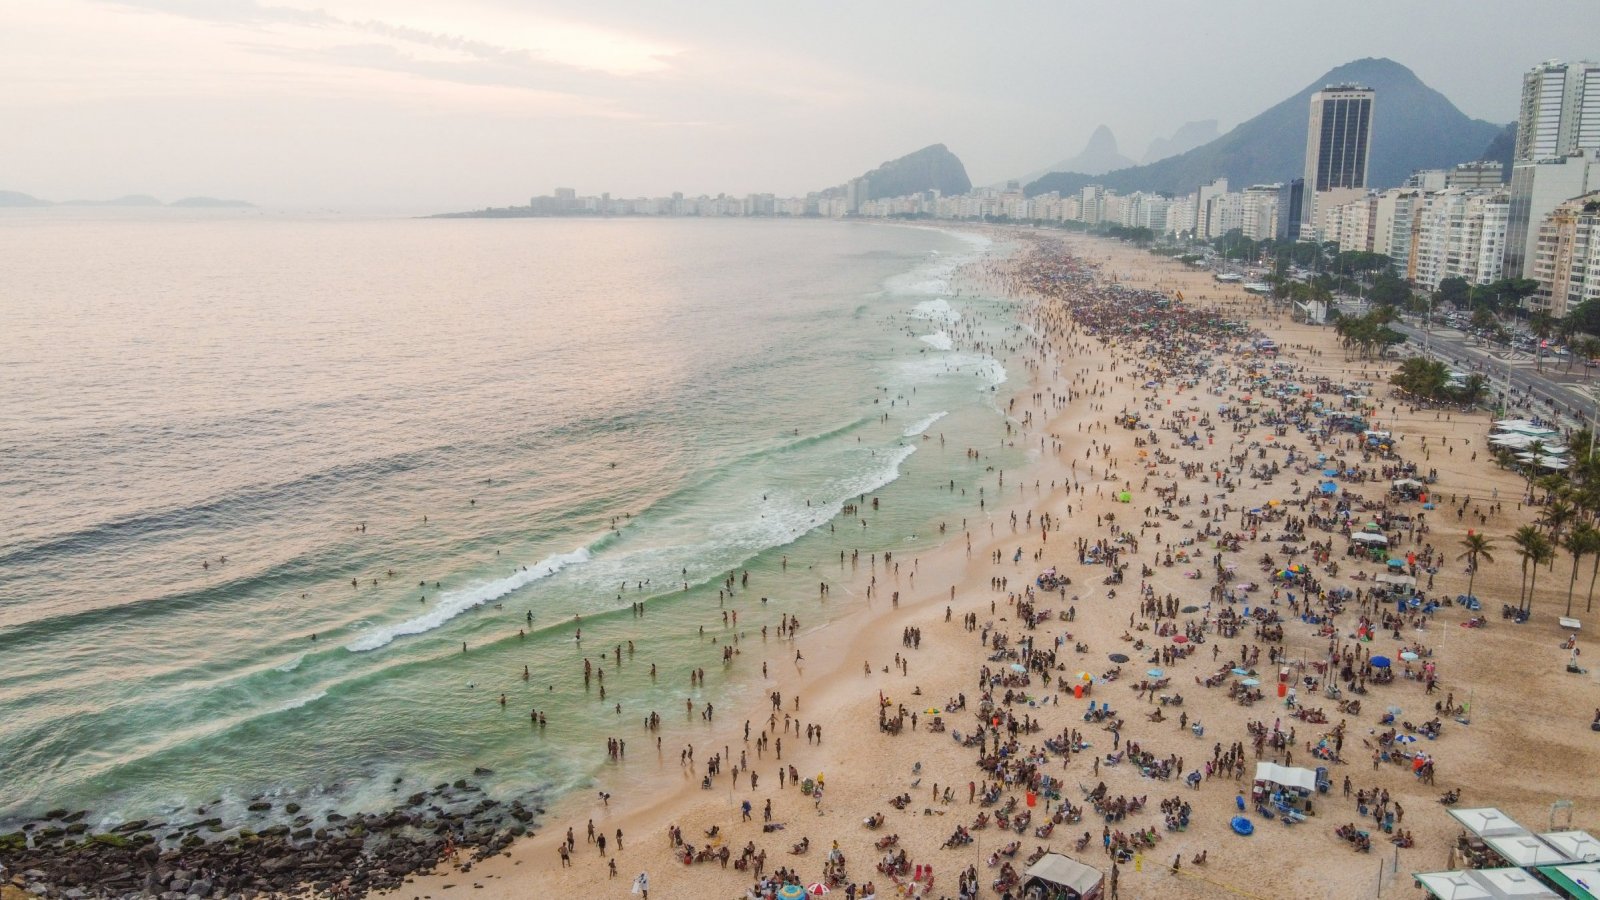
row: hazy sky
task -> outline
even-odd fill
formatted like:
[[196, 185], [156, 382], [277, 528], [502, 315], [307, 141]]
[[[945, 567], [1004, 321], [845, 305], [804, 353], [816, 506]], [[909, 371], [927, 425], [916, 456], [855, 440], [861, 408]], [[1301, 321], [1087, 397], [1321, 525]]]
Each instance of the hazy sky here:
[[1512, 120], [1522, 71], [1543, 59], [1600, 56], [1600, 2], [1347, 0], [1336, 3], [1280, 0], [981, 2], [772, 2], [721, 0], [624, 4], [594, 0], [0, 0], [0, 187], [57, 199], [141, 193], [241, 197], [268, 205], [446, 209], [521, 203], [558, 185], [623, 196], [768, 191], [790, 195], [828, 186], [929, 143], [944, 142], [962, 158], [976, 184], [1020, 175], [1076, 153], [1096, 125], [1110, 125], [1125, 155], [1141, 158], [1150, 140], [1191, 119], [1218, 118], [1225, 130], [1300, 89], [1333, 66], [1364, 56], [1393, 57], [1477, 118]]

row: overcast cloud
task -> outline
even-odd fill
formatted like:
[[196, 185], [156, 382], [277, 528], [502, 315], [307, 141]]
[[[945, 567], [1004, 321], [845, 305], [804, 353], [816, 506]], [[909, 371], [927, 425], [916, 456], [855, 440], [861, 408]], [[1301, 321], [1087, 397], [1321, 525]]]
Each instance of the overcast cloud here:
[[623, 196], [771, 191], [785, 196], [825, 187], [929, 143], [944, 142], [962, 158], [976, 184], [1016, 177], [1077, 152], [1097, 124], [1111, 126], [1124, 154], [1139, 159], [1150, 141], [1190, 119], [1217, 118], [1225, 130], [1298, 90], [1333, 66], [1368, 55], [1395, 58], [1474, 117], [1505, 123], [1514, 117], [1521, 72], [1543, 59], [1600, 56], [1600, 2], [1296, 2], [910, 2], [766, 3], [732, 0], [661, 3], [372, 0], [0, 0], [0, 187], [57, 199], [151, 193], [170, 199], [200, 193], [292, 207], [447, 209], [518, 203], [558, 185]]

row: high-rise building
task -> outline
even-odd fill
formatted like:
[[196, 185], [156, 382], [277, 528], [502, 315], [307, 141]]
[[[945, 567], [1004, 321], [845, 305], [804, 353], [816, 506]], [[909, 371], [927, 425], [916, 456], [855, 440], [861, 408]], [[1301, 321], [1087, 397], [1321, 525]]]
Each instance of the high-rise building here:
[[1278, 241], [1299, 239], [1302, 219], [1304, 196], [1304, 179], [1297, 178], [1280, 186], [1277, 204], [1275, 236]]
[[1539, 226], [1561, 203], [1578, 196], [1600, 189], [1600, 150], [1580, 150], [1571, 155], [1516, 162], [1513, 168], [1510, 190], [1510, 211], [1504, 267], [1507, 277], [1531, 277], [1531, 266], [1537, 243]]
[[1461, 163], [1446, 171], [1446, 180], [1445, 187], [1458, 187], [1468, 189], [1481, 189], [1492, 190], [1501, 188], [1505, 181], [1504, 165], [1500, 161], [1484, 160]]
[[[1508, 277], [1529, 277], [1541, 223], [1560, 203], [1593, 190], [1592, 174], [1600, 148], [1600, 63], [1547, 61], [1524, 73], [1511, 178], [1511, 215], [1504, 268]], [[1573, 158], [1581, 155], [1583, 160], [1574, 164]]]
[[1243, 212], [1241, 228], [1245, 237], [1258, 241], [1276, 239], [1278, 232], [1278, 220], [1280, 213], [1279, 199], [1283, 189], [1282, 184], [1253, 185], [1242, 192]]
[[1445, 278], [1460, 277], [1473, 284], [1489, 284], [1501, 278], [1507, 227], [1509, 202], [1506, 193], [1449, 189], [1427, 197], [1415, 216], [1413, 227], [1416, 232], [1415, 268], [1414, 281], [1421, 289], [1433, 291]]
[[1577, 150], [1600, 149], [1600, 63], [1588, 62], [1567, 63], [1549, 61], [1534, 67], [1524, 75], [1514, 156], [1516, 163], [1569, 155]]
[[1539, 229], [1535, 255], [1531, 263], [1531, 277], [1540, 283], [1536, 293], [1527, 299], [1530, 309], [1547, 312], [1557, 318], [1565, 316], [1571, 309], [1588, 300], [1600, 299], [1600, 191], [1561, 203], [1545, 220]]
[[1228, 182], [1226, 178], [1218, 178], [1209, 183], [1200, 187], [1196, 195], [1193, 212], [1194, 218], [1191, 223], [1191, 229], [1196, 239], [1205, 239], [1213, 236], [1209, 215], [1216, 210], [1212, 200], [1228, 192]]
[[1324, 202], [1327, 193], [1344, 189], [1366, 189], [1371, 141], [1371, 124], [1376, 92], [1364, 86], [1346, 84], [1326, 87], [1311, 96], [1305, 163], [1305, 187], [1309, 215], [1303, 217], [1304, 221], [1320, 223], [1318, 208]]
[[1408, 280], [1414, 278], [1414, 240], [1413, 219], [1425, 200], [1426, 193], [1417, 189], [1399, 188], [1386, 191], [1377, 196], [1374, 216], [1372, 250], [1390, 257], [1394, 271]]

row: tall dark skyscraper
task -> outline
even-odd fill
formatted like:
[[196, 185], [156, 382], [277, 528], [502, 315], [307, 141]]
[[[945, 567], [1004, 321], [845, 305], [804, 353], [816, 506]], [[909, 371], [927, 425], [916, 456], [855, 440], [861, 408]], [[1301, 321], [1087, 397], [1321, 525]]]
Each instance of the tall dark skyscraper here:
[[1319, 218], [1321, 208], [1356, 198], [1366, 188], [1370, 153], [1372, 115], [1375, 93], [1371, 88], [1355, 85], [1336, 85], [1316, 92], [1311, 96], [1304, 180], [1304, 210], [1303, 221], [1315, 229], [1321, 225]]
[[1372, 89], [1353, 85], [1342, 85], [1323, 89], [1313, 94], [1311, 99], [1305, 174], [1306, 190], [1316, 192], [1345, 188], [1366, 188], [1371, 134], [1371, 119], [1375, 94]]
[[1295, 240], [1299, 238], [1303, 214], [1304, 194], [1304, 180], [1295, 179], [1280, 186], [1277, 204], [1278, 216], [1275, 238], [1279, 240]]

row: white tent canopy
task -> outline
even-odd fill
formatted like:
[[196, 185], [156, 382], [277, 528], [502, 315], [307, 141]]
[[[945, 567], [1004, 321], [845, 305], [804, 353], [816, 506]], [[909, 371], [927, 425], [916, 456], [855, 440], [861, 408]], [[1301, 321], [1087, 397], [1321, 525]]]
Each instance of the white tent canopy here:
[[1308, 792], [1316, 792], [1316, 773], [1306, 768], [1281, 766], [1272, 763], [1258, 762], [1256, 767], [1254, 781], [1267, 782]]
[[1540, 839], [1567, 855], [1569, 859], [1585, 862], [1600, 861], [1600, 841], [1586, 831], [1572, 830], [1539, 834]]
[[1528, 436], [1537, 438], [1558, 435], [1558, 430], [1538, 425], [1528, 420], [1522, 419], [1510, 419], [1493, 422], [1493, 430], [1503, 432]]
[[1099, 870], [1058, 853], [1047, 853], [1024, 872], [1024, 880], [1036, 878], [1066, 888], [1085, 898], [1097, 897], [1104, 877]]
[[1374, 580], [1379, 583], [1403, 587], [1416, 587], [1417, 582], [1415, 578], [1407, 575], [1394, 575], [1385, 573], [1376, 576]]
[[1456, 820], [1471, 833], [1481, 838], [1497, 836], [1523, 834], [1527, 833], [1526, 829], [1496, 808], [1448, 809], [1448, 814]]
[[1518, 868], [1498, 868], [1500, 869], [1466, 870], [1414, 874], [1414, 878], [1421, 887], [1438, 900], [1547, 900], [1559, 900], [1560, 895], [1551, 890], [1528, 873]]
[[1367, 532], [1356, 532], [1351, 535], [1351, 540], [1362, 543], [1387, 546], [1389, 542], [1385, 535]]
[[1577, 861], [1568, 858], [1564, 852], [1546, 843], [1532, 833], [1484, 838], [1485, 843], [1513, 865], [1525, 867], [1560, 864]]

